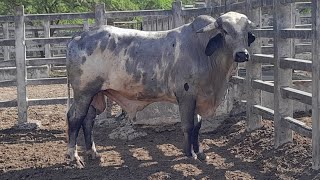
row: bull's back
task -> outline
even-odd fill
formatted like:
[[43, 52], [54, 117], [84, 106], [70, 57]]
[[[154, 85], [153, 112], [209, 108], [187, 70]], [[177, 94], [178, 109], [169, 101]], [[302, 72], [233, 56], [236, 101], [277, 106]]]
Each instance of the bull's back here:
[[80, 88], [85, 88], [89, 82], [95, 81], [98, 78], [103, 80], [102, 90], [110, 89], [118, 91], [131, 98], [136, 98], [140, 99], [149, 98], [155, 98], [165, 96], [168, 90], [168, 79], [170, 79], [170, 72], [175, 60], [175, 47], [179, 45], [177, 38], [177, 32], [173, 31], [165, 32], [146, 32], [135, 30], [124, 29], [107, 26], [105, 26], [97, 30], [87, 32], [75, 38], [69, 47], [69, 50], [77, 51], [77, 58], [73, 57], [69, 63], [78, 65], [81, 72], [80, 79]]

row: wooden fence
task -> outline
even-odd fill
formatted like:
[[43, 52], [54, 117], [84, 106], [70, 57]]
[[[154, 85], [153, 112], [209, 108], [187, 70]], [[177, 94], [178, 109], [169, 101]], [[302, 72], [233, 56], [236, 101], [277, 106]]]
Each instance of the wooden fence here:
[[[40, 99], [27, 99], [26, 90], [26, 85], [66, 84], [66, 78], [34, 79], [26, 79], [26, 66], [36, 66], [50, 64], [65, 64], [65, 57], [53, 57], [26, 59], [26, 45], [36, 43], [47, 44], [66, 43], [71, 37], [49, 37], [48, 34], [43, 38], [26, 38], [24, 22], [35, 20], [41, 20], [47, 22], [51, 20], [64, 19], [95, 19], [95, 26], [106, 24], [108, 18], [135, 17], [141, 17], [161, 19], [162, 18], [168, 18], [168, 28], [177, 27], [185, 23], [185, 16], [194, 17], [203, 14], [211, 15], [216, 17], [222, 13], [230, 10], [244, 12], [258, 27], [253, 32], [258, 38], [251, 48], [252, 60], [246, 63], [246, 77], [242, 78], [237, 76], [233, 77], [233, 82], [242, 85], [246, 88], [247, 128], [250, 131], [261, 127], [261, 116], [272, 116], [274, 121], [275, 135], [275, 147], [278, 147], [287, 142], [292, 141], [292, 130], [307, 137], [312, 138], [312, 156], [314, 169], [319, 169], [320, 165], [320, 115], [319, 111], [320, 103], [320, 58], [320, 1], [316, 0], [309, 1], [305, 0], [246, 0], [228, 5], [220, 1], [215, 0], [215, 4], [208, 0], [206, 7], [198, 8], [182, 8], [181, 1], [174, 2], [171, 10], [155, 10], [133, 11], [109, 12], [105, 11], [104, 5], [97, 5], [94, 13], [40, 14], [42, 15], [24, 14], [24, 7], [17, 7], [15, 16], [0, 16], [0, 21], [14, 22], [15, 26], [15, 39], [8, 39], [7, 35], [4, 39], [0, 39], [0, 46], [15, 46], [15, 60], [0, 61], [0, 67], [17, 67], [17, 75], [15, 80], [5, 81], [0, 82], [0, 87], [13, 86], [17, 86], [18, 97], [17, 100], [7, 101], [0, 101], [0, 107], [18, 107], [18, 123], [27, 123], [27, 106], [57, 104], [65, 104], [68, 98]], [[305, 92], [292, 88], [292, 69], [312, 72], [312, 93]], [[307, 104], [312, 106], [312, 128], [301, 122], [293, 118], [293, 100]], [[312, 8], [312, 15], [311, 24], [307, 25], [295, 25], [293, 18], [296, 3], [302, 3]], [[312, 50], [312, 60], [306, 60], [293, 58], [295, 49], [293, 45], [295, 39], [309, 39], [311, 43], [308, 48]], [[274, 67], [274, 83], [261, 81], [261, 70], [262, 64], [272, 64]], [[274, 108], [271, 109], [261, 106], [261, 91], [269, 92], [274, 94]], [[261, 17], [262, 13], [265, 8], [269, 8], [273, 9], [273, 26], [266, 27], [262, 27]], [[273, 50], [272, 54], [262, 54], [261, 42], [263, 38], [269, 38], [273, 40]], [[84, 26], [84, 29], [88, 29], [88, 26]]]

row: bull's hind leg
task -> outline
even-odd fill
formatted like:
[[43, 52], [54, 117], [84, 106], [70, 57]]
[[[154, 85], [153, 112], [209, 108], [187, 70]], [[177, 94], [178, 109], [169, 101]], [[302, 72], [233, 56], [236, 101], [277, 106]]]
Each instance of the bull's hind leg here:
[[192, 137], [193, 135], [193, 150], [195, 154], [196, 154], [198, 159], [202, 161], [203, 160], [205, 160], [207, 158], [203, 151], [203, 150], [200, 145], [199, 138], [199, 132], [201, 127], [202, 121], [202, 119], [200, 115], [195, 114], [194, 117], [194, 127]]
[[84, 120], [82, 124], [84, 135], [86, 147], [86, 154], [92, 158], [93, 159], [100, 158], [100, 156], [97, 152], [95, 146], [92, 133], [93, 133], [94, 120], [96, 116], [96, 110], [91, 104], [90, 106], [87, 115]]
[[79, 168], [83, 168], [84, 167], [84, 163], [83, 163], [78, 155], [77, 150], [76, 143], [79, 131], [80, 128], [84, 119], [85, 118], [89, 108], [92, 98], [92, 96], [88, 96], [88, 94], [83, 94], [75, 92], [74, 97], [74, 102], [67, 114], [68, 126], [68, 154], [71, 160], [76, 162]]

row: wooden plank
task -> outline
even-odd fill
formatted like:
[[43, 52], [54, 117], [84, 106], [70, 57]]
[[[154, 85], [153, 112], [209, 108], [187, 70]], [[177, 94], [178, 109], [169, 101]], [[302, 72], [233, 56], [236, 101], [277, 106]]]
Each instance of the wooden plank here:
[[172, 15], [172, 11], [170, 10], [140, 10], [138, 11], [110, 11], [106, 12], [106, 18], [115, 18], [136, 17], [153, 16], [170, 16]]
[[[61, 77], [63, 78], [48, 78], [32, 79], [28, 79], [27, 81], [27, 85], [44, 85], [59, 84], [66, 84], [67, 82], [67, 78], [65, 77]], [[1, 81], [0, 84], [1, 86]]]
[[[266, 7], [273, 6], [273, 4], [274, 0], [255, 0], [257, 1], [253, 1], [252, 6], [254, 8], [262, 7]], [[301, 2], [305, 3], [309, 3], [311, 1], [309, 0], [284, 0], [286, 1], [281, 1], [281, 2], [283, 5], [287, 5], [293, 3]]]
[[17, 107], [18, 103], [17, 104], [17, 100], [10, 100], [8, 101], [0, 101], [0, 108], [6, 108], [13, 107]]
[[257, 29], [252, 30], [252, 33], [256, 35], [256, 37], [268, 38], [272, 38], [274, 37], [274, 33], [273, 29], [261, 29], [257, 28]]
[[26, 45], [34, 44], [38, 43], [43, 44], [45, 44], [66, 43], [70, 40], [71, 40], [71, 37], [53, 37], [49, 38], [30, 38], [26, 39]]
[[280, 67], [283, 69], [289, 69], [300, 70], [305, 71], [312, 72], [312, 61], [308, 60], [297, 59], [293, 58], [282, 58], [280, 62]]
[[10, 16], [6, 15], [0, 15], [0, 22], [14, 22], [14, 16], [8, 15]]
[[259, 54], [253, 54], [252, 57], [252, 61], [254, 61], [256, 63], [261, 63], [274, 64], [274, 57], [273, 55]]
[[[50, 38], [50, 21], [45, 20], [43, 23], [44, 29], [44, 37], [46, 38]], [[51, 56], [50, 44], [45, 44], [44, 49], [45, 47], [45, 56], [46, 58], [50, 58]]]
[[18, 124], [28, 123], [27, 122], [27, 104], [26, 83], [27, 76], [26, 71], [26, 63], [25, 58], [26, 60], [25, 47], [25, 28], [24, 7], [20, 6], [16, 8], [15, 25], [15, 34], [16, 42], [15, 40], [16, 65], [17, 71], [16, 75], [17, 83], [17, 88], [18, 110]]
[[312, 22], [313, 26], [312, 51], [312, 94], [313, 97], [312, 100], [312, 168], [316, 170], [320, 169], [320, 115], [319, 111], [320, 103], [320, 78], [319, 80], [320, 74], [320, 38], [320, 1], [318, 0], [312, 0]]
[[16, 61], [14, 60], [9, 60], [5, 61], [0, 61], [0, 67], [16, 67]]
[[291, 117], [287, 117], [283, 118], [283, 119], [286, 125], [287, 126], [292, 130], [300, 134], [301, 135], [305, 136], [309, 138], [312, 138], [312, 128], [306, 125], [305, 123]]
[[46, 20], [50, 21], [59, 20], [82, 19], [93, 19], [95, 17], [94, 13], [56, 13], [52, 14], [29, 14], [25, 16], [26, 21], [41, 20]]
[[273, 22], [275, 34], [274, 35], [274, 55], [275, 59], [274, 70], [274, 109], [275, 113], [274, 118], [275, 140], [275, 147], [277, 148], [282, 145], [288, 142], [292, 142], [292, 131], [289, 127], [285, 126], [283, 122], [282, 117], [293, 117], [293, 103], [291, 99], [281, 97], [281, 87], [288, 87], [292, 86], [292, 69], [281, 69], [280, 64], [282, 57], [292, 57], [293, 49], [293, 43], [291, 39], [283, 39], [281, 36], [281, 29], [293, 28], [293, 4], [284, 4], [283, 1], [273, 1], [274, 12], [273, 17]]
[[312, 24], [296, 24], [295, 27], [298, 28], [312, 28]]
[[296, 44], [295, 49], [296, 54], [302, 53], [305, 52], [312, 52], [312, 45], [310, 44]]
[[15, 40], [13, 39], [0, 39], [0, 46], [15, 46]]
[[265, 118], [269, 119], [273, 119], [274, 115], [274, 110], [271, 109], [260, 105], [254, 105], [252, 108], [253, 113], [260, 115]]
[[59, 24], [57, 25], [50, 25], [50, 29], [62, 30], [69, 29], [79, 29], [83, 28], [83, 25], [79, 24]]
[[66, 57], [52, 57], [50, 58], [36, 58], [28, 59], [26, 60], [27, 66], [40, 66], [50, 64], [61, 65], [65, 65], [66, 63]]
[[273, 6], [273, 0], [263, 0], [261, 1], [254, 1], [252, 2], [252, 6], [253, 8], [257, 8], [266, 7]]
[[232, 78], [230, 80], [231, 83], [236, 84], [245, 84], [245, 78], [238, 76], [232, 76]]
[[0, 87], [6, 87], [17, 86], [16, 80], [7, 80], [3, 81], [0, 81]]
[[267, 54], [270, 55], [274, 53], [274, 50], [273, 45], [264, 45], [261, 47], [262, 49], [261, 53], [263, 54]]
[[307, 92], [303, 91], [288, 87], [283, 87], [285, 88], [281, 88], [281, 94], [282, 98], [295, 100], [305, 104], [312, 105], [312, 94]]
[[63, 105], [67, 103], [67, 97], [61, 97], [57, 98], [53, 98], [39, 99], [29, 99], [28, 102], [28, 106], [35, 106], [52, 105], [61, 104]]
[[274, 84], [269, 82], [267, 82], [260, 80], [253, 80], [251, 84], [252, 88], [262, 90], [270, 93], [274, 93]]
[[[99, 26], [106, 25], [107, 23], [107, 19], [105, 9], [105, 4], [100, 4], [95, 7], [95, 19], [96, 23], [95, 25], [99, 27]], [[108, 104], [112, 103], [110, 99], [105, 97], [106, 101], [107, 107], [104, 112], [100, 115], [105, 118], [111, 117], [111, 108], [108, 107]]]
[[[4, 39], [8, 39], [10, 38], [9, 35], [10, 35], [9, 32], [9, 24], [10, 23], [6, 22], [4, 23], [3, 24], [3, 35]], [[10, 50], [8, 46], [4, 47], [3, 48], [3, 53], [4, 59], [5, 61], [10, 59]]]
[[[247, 102], [246, 106], [247, 124], [247, 128], [246, 126], [247, 131], [251, 131], [261, 127], [262, 126], [261, 121], [261, 116], [256, 114], [252, 112], [252, 106], [255, 105], [260, 105], [261, 103], [261, 90], [252, 88], [252, 81], [256, 80], [260, 80], [262, 75], [262, 67], [261, 63], [256, 63], [255, 61], [249, 60], [246, 64], [246, 82], [245, 89], [247, 97], [246, 98]], [[260, 20], [261, 12], [261, 8], [253, 9], [251, 6], [253, 0], [246, 0], [245, 3], [249, 6], [246, 6], [246, 11], [249, 19], [254, 23], [260, 26], [261, 28]], [[250, 53], [253, 54], [260, 54], [261, 52], [261, 41], [258, 37], [249, 49], [248, 47]]]
[[173, 27], [176, 28], [182, 25], [183, 25], [182, 8], [182, 2], [180, 1], [176, 1], [172, 3], [172, 9], [173, 23]]
[[[298, 54], [306, 52], [311, 52], [312, 50], [311, 44], [306, 44], [306, 43], [304, 44], [295, 44], [295, 54]], [[273, 45], [264, 45], [266, 46], [262, 46], [262, 50], [263, 54], [269, 54], [273, 53], [274, 49], [273, 50]]]
[[307, 39], [311, 39], [312, 37], [312, 30], [310, 29], [304, 29], [290, 28], [287, 28], [280, 30], [280, 37], [283, 38], [292, 38]]
[[106, 13], [105, 10], [105, 4], [98, 4], [97, 6], [96, 4], [95, 11], [95, 26], [99, 27], [106, 24], [107, 22], [107, 20], [105, 14]]

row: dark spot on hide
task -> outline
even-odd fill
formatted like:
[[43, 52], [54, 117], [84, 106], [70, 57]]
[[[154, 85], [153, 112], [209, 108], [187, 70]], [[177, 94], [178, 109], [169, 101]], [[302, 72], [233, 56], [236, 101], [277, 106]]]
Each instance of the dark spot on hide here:
[[101, 40], [100, 44], [100, 48], [102, 52], [105, 50], [108, 44], [109, 38], [105, 37]]
[[115, 39], [114, 38], [110, 39], [110, 40], [109, 44], [108, 49], [112, 51], [115, 50], [116, 46]]
[[175, 44], [172, 44], [173, 47], [175, 47]]
[[86, 61], [86, 57], [84, 56], [82, 56], [82, 62], [80, 63], [84, 64]]
[[136, 82], [140, 81], [141, 77], [141, 73], [142, 74], [140, 70], [137, 70], [138, 63], [136, 62], [138, 61], [134, 61], [131, 59], [127, 59], [126, 61], [125, 68], [126, 66], [126, 71], [128, 74], [132, 74], [133, 77]]
[[94, 51], [97, 47], [98, 41], [89, 41], [86, 45], [86, 52], [88, 56], [92, 55]]
[[89, 32], [85, 32], [81, 34], [81, 38], [78, 41], [78, 45], [79, 49], [84, 50], [85, 50], [88, 56], [92, 55], [92, 54], [97, 47], [99, 41], [101, 41], [106, 38], [107, 32], [103, 31], [99, 32], [95, 31], [91, 31]]
[[189, 90], [189, 86], [188, 83], [185, 83], [184, 86], [185, 91], [188, 91]]

